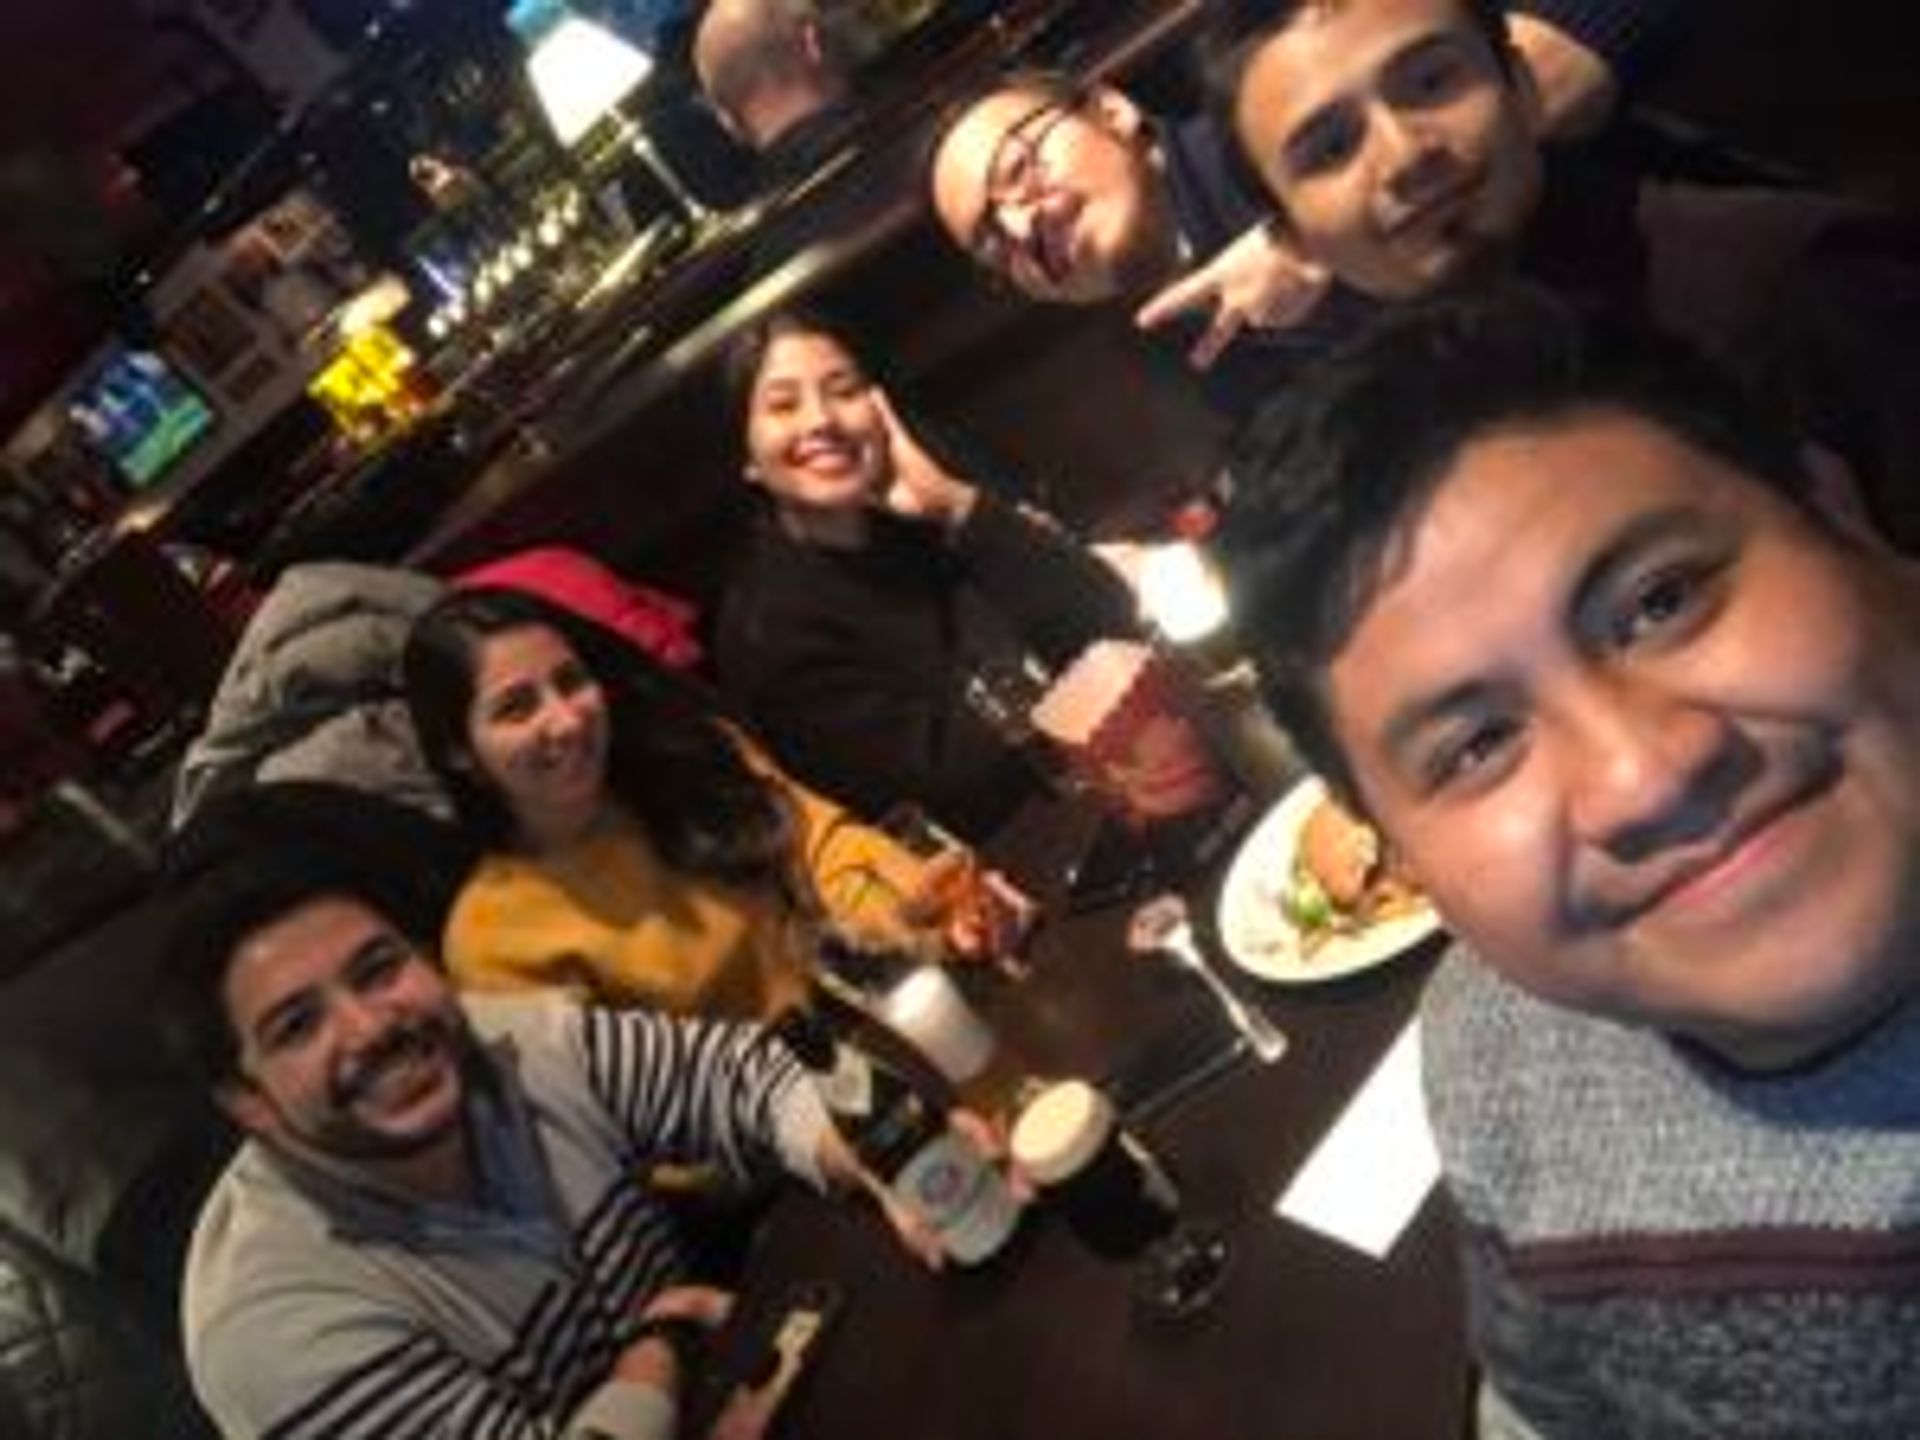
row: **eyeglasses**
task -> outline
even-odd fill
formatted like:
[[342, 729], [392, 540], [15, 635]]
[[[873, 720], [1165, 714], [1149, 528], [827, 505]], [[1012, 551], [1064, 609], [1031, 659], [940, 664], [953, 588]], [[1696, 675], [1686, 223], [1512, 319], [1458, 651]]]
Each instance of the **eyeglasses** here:
[[1002, 217], [1008, 206], [1027, 203], [1044, 190], [1049, 178], [1043, 151], [1054, 129], [1079, 108], [1073, 102], [1052, 99], [1040, 103], [1014, 122], [996, 142], [988, 164], [985, 205], [967, 246], [976, 263], [997, 274], [1010, 273], [1022, 251], [1022, 242], [1008, 230]]

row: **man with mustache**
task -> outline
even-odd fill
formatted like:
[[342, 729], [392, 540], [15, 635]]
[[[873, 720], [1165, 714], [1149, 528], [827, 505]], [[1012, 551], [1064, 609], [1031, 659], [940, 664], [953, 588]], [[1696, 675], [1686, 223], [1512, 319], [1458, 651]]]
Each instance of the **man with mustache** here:
[[1220, 83], [1243, 155], [1277, 206], [1276, 228], [1349, 295], [1400, 303], [1518, 272], [1565, 290], [1634, 308], [1740, 369], [1852, 469], [1883, 529], [1903, 543], [1920, 542], [1920, 502], [1905, 482], [1920, 460], [1920, 239], [1911, 224], [1836, 195], [1744, 180], [1700, 150], [1652, 149], [1640, 131], [1620, 127], [1580, 147], [1545, 147], [1542, 96], [1495, 0], [1247, 0], [1219, 14]]
[[1458, 938], [1426, 994], [1422, 1032], [1429, 1109], [1462, 1225], [1473, 1340], [1508, 1435], [1905, 1438], [1920, 1428], [1920, 988], [1920, 573], [1846, 514], [1822, 509], [1799, 445], [1717, 369], [1623, 321], [1596, 321], [1543, 291], [1496, 288], [1391, 315], [1310, 374], [1246, 436], [1225, 541], [1241, 629], [1259, 654], [1270, 701], [1313, 766], [1378, 827]]
[[[1230, 418], [1249, 415], [1312, 351], [1368, 308], [1352, 295], [1328, 296], [1328, 269], [1267, 225], [1265, 202], [1245, 188], [1228, 154], [1230, 143], [1207, 115], [1181, 121], [1150, 115], [1119, 89], [1033, 71], [1005, 77], [956, 106], [933, 140], [926, 177], [933, 207], [943, 229], [980, 267], [1036, 302], [1079, 305], [1124, 302], [1136, 308], [1136, 320], [1201, 371], [1208, 398]], [[1667, 0], [1562, 0], [1516, 7], [1514, 35], [1539, 83], [1556, 135], [1583, 134], [1607, 115], [1625, 78], [1671, 41], [1686, 9]]]
[[[703, 1334], [725, 1318], [729, 1296], [689, 1281], [687, 1248], [667, 1202], [640, 1179], [653, 1161], [700, 1163], [743, 1182], [778, 1166], [813, 1183], [867, 1183], [793, 1057], [757, 1029], [577, 1007], [556, 999], [455, 996], [426, 949], [444, 902], [404, 866], [385, 865], [378, 810], [313, 807], [327, 826], [316, 839], [287, 832], [302, 810], [266, 786], [198, 819], [185, 842], [191, 873], [178, 883], [161, 1011], [167, 1035], [248, 1138], [207, 1200], [194, 1237], [182, 1303], [189, 1364], [200, 1400], [226, 1435], [338, 1440], [518, 1433], [598, 1439], [673, 1435], [682, 1371]], [[730, 1438], [758, 1433], [757, 1397], [745, 1396], [727, 1417]]]

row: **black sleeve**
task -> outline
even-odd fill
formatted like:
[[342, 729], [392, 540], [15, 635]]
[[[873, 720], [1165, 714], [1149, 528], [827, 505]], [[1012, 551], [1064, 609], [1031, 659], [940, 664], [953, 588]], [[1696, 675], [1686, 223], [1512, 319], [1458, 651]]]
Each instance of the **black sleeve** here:
[[1133, 598], [1118, 574], [1058, 527], [982, 492], [953, 542], [972, 583], [1009, 619], [1025, 644], [1051, 669], [1060, 669], [1096, 638], [1135, 635], [1137, 628]]
[[940, 824], [971, 841], [984, 840], [1033, 792], [1034, 774], [965, 704], [958, 675], [943, 693], [933, 694], [902, 684], [899, 673], [849, 649], [823, 646], [816, 650], [790, 649], [780, 669], [764, 673], [751, 712], [753, 723], [788, 773], [868, 819], [876, 819], [892, 806], [910, 800], [921, 804]]
[[1035, 774], [964, 702], [963, 675], [951, 673], [929, 688], [918, 672], [902, 669], [896, 651], [903, 641], [883, 596], [874, 596], [859, 614], [803, 602], [787, 584], [775, 582], [762, 592], [751, 580], [729, 597], [718, 634], [717, 657], [723, 685], [737, 709], [789, 775], [871, 821], [902, 801], [916, 801], [944, 826], [969, 840], [983, 840], [1004, 823], [1034, 790]]

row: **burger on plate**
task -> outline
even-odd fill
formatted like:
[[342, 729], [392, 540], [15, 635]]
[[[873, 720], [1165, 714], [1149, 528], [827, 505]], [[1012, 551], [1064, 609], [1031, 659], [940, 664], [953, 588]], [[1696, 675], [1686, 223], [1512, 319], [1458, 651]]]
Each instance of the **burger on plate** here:
[[1290, 877], [1280, 896], [1282, 911], [1301, 936], [1307, 953], [1330, 936], [1357, 933], [1380, 921], [1414, 911], [1424, 902], [1396, 867], [1378, 833], [1330, 797], [1319, 800], [1299, 832]]

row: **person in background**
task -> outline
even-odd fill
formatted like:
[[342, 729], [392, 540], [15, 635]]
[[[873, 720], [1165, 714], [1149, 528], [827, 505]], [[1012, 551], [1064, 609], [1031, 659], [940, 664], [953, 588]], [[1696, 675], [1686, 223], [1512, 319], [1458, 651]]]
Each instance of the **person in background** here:
[[798, 178], [820, 161], [850, 116], [852, 60], [843, 41], [814, 0], [710, 0], [695, 29], [692, 56], [700, 90], [732, 136], [757, 155], [759, 175], [766, 181]]
[[1503, 9], [1488, 0], [1261, 0], [1223, 77], [1239, 142], [1279, 208], [1278, 225], [1298, 251], [1350, 289], [1380, 302], [1399, 303], [1515, 271], [1568, 291], [1634, 308], [1737, 367], [1851, 472], [1879, 524], [1903, 545], [1920, 542], [1920, 500], [1909, 483], [1920, 455], [1920, 234], [1910, 220], [1875, 213], [1847, 198], [1802, 189], [1669, 178], [1612, 136], [1572, 150], [1542, 147], [1540, 92], [1511, 44]]
[[[1229, 418], [1246, 418], [1311, 353], [1368, 309], [1358, 297], [1330, 288], [1328, 270], [1268, 224], [1267, 205], [1233, 162], [1230, 139], [1208, 114], [1180, 120], [1150, 116], [1118, 89], [1037, 71], [1005, 77], [956, 106], [934, 136], [927, 167], [928, 192], [942, 229], [984, 270], [1038, 303], [1132, 305], [1138, 321], [1202, 370], [1207, 396]], [[1527, 6], [1514, 14], [1516, 43], [1536, 73], [1556, 135], [1590, 132], [1610, 112], [1623, 86], [1672, 42], [1687, 7], [1665, 0], [1568, 0]]]
[[406, 692], [423, 753], [452, 796], [458, 818], [483, 855], [450, 909], [440, 948], [453, 981], [469, 989], [558, 988], [595, 1002], [734, 1019], [766, 1019], [803, 996], [815, 927], [830, 922], [897, 942], [943, 938], [962, 953], [990, 948], [1003, 938], [983, 932], [988, 918], [950, 915], [941, 902], [948, 868], [969, 863], [961, 853], [924, 863], [785, 776], [684, 681], [597, 629], [528, 595], [504, 590], [453, 591], [417, 621], [402, 657]]
[[[702, 1160], [744, 1180], [778, 1167], [814, 1186], [873, 1186], [838, 1136], [798, 1062], [760, 1029], [574, 1006], [554, 997], [456, 997], [431, 956], [435, 908], [405, 869], [366, 863], [354, 846], [256, 822], [244, 792], [194, 822], [178, 853], [160, 1018], [169, 1042], [247, 1137], [206, 1201], [191, 1245], [182, 1304], [189, 1366], [199, 1398], [224, 1435], [339, 1440], [519, 1433], [597, 1440], [665, 1440], [676, 1433], [682, 1384], [732, 1297], [691, 1281], [690, 1256], [670, 1203], [642, 1185], [640, 1160]], [[745, 1440], [765, 1430], [766, 1400], [742, 1391], [714, 1433]]]
[[921, 805], [939, 823], [971, 840], [988, 836], [1037, 791], [1037, 771], [966, 699], [967, 683], [985, 664], [1061, 668], [1094, 639], [1135, 633], [1134, 602], [1118, 576], [1050, 522], [1005, 502], [948, 469], [914, 438], [850, 345], [818, 318], [786, 311], [744, 333], [728, 360], [729, 381], [744, 434], [745, 478], [767, 502], [722, 600], [715, 654], [724, 690], [789, 771], [866, 816], [877, 816], [902, 799]]
[[1546, 291], [1498, 288], [1389, 316], [1274, 405], [1243, 440], [1241, 495], [1223, 536], [1242, 631], [1259, 655], [1271, 702], [1311, 763], [1381, 830], [1458, 940], [1424, 998], [1422, 1033], [1429, 1109], [1463, 1228], [1472, 1338], [1507, 1434], [1893, 1437], [1920, 1434], [1920, 1288], [1910, 1261], [1920, 1234], [1920, 696], [1920, 572], [1845, 513], [1823, 510], [1798, 442], [1722, 373], [1663, 337], [1581, 313]]

